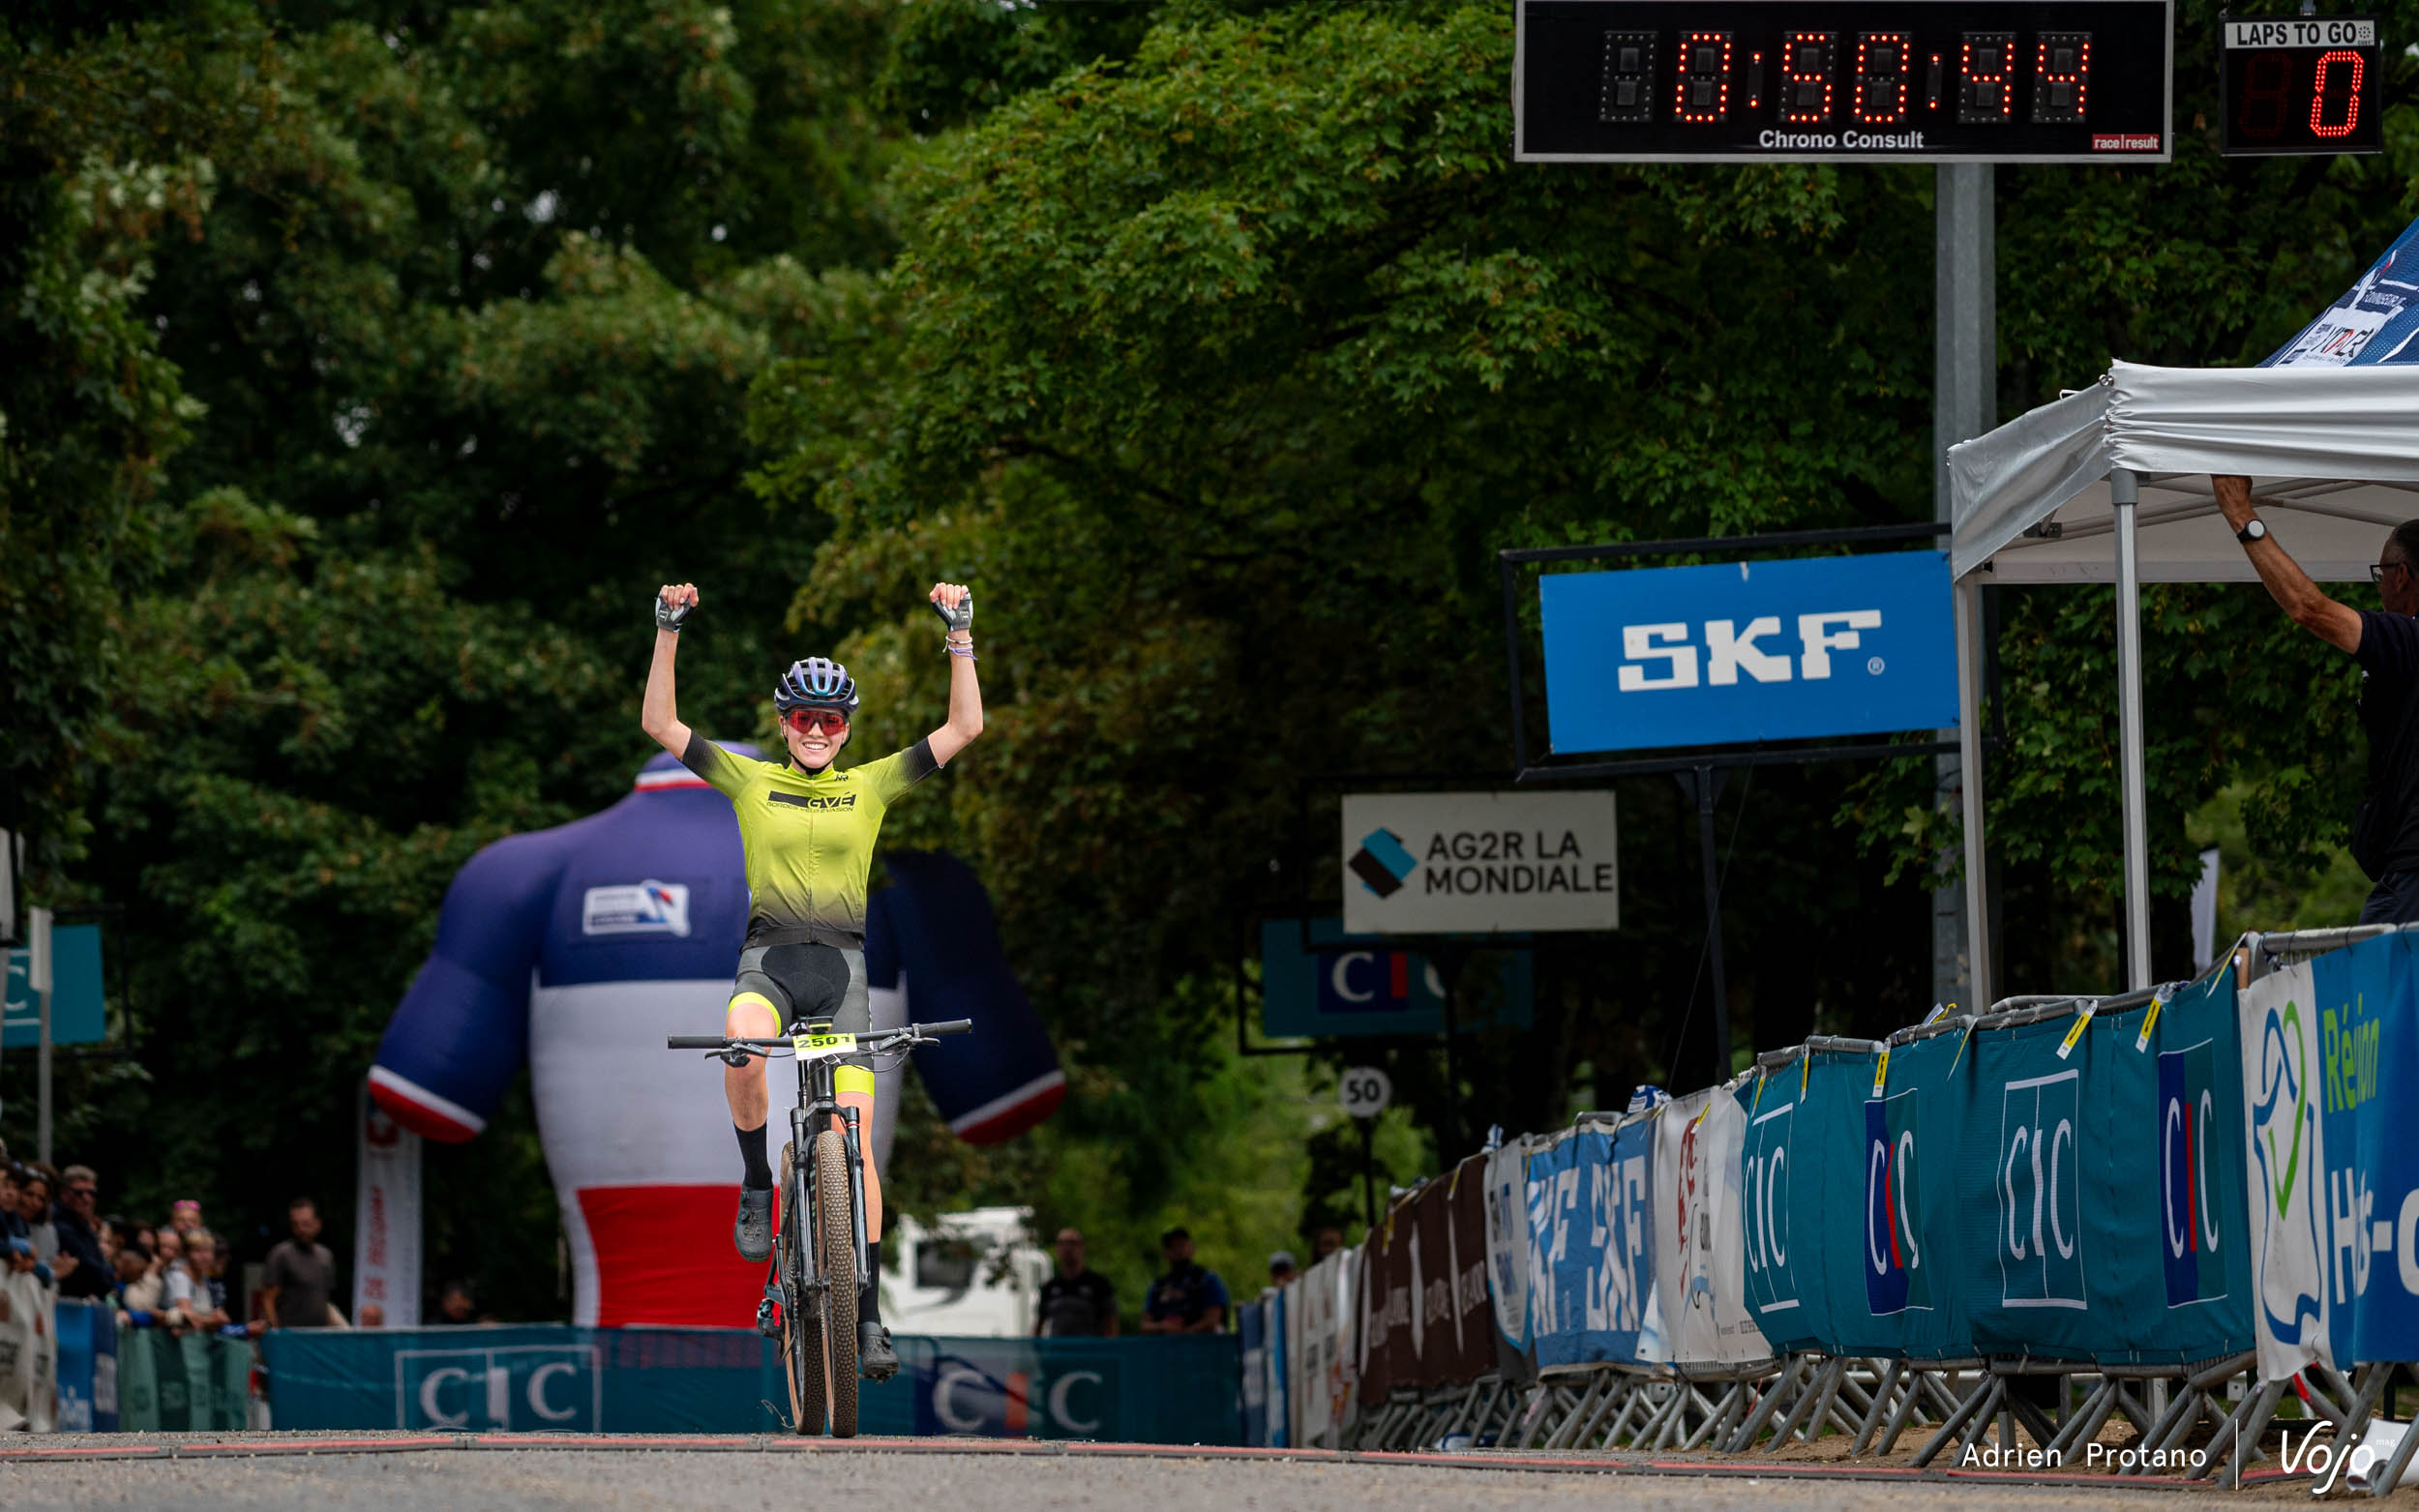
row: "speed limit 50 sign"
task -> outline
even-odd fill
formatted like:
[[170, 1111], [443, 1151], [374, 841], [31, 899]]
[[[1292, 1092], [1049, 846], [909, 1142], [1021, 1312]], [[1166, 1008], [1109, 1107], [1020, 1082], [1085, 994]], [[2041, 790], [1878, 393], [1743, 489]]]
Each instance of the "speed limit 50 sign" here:
[[1344, 1071], [1339, 1082], [1339, 1101], [1348, 1114], [1357, 1118], [1374, 1118], [1387, 1107], [1390, 1099], [1390, 1081], [1383, 1070], [1373, 1067], [1356, 1067]]

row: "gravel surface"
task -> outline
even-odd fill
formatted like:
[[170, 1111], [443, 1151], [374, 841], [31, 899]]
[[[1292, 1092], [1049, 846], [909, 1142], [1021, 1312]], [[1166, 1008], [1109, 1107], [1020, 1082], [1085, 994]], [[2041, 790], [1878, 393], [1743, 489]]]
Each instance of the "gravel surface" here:
[[941, 1512], [1017, 1512], [1046, 1508], [1147, 1508], [1150, 1512], [1425, 1512], [1429, 1509], [1599, 1509], [1617, 1496], [1624, 1512], [1753, 1507], [1758, 1512], [1831, 1512], [1835, 1509], [2008, 1508], [2182, 1509], [2217, 1501], [2266, 1501], [2276, 1492], [2265, 1487], [2243, 1497], [2155, 1490], [2029, 1489], [1999, 1483], [1926, 1483], [1546, 1473], [1479, 1468], [1257, 1460], [899, 1453], [869, 1449], [850, 1452], [720, 1453], [642, 1451], [422, 1451], [197, 1460], [0, 1464], [0, 1504], [13, 1512], [81, 1512], [123, 1507], [196, 1512], [223, 1507], [325, 1512], [331, 1509], [499, 1509], [679, 1508], [684, 1512], [783, 1512], [858, 1494], [879, 1499], [872, 1504]]

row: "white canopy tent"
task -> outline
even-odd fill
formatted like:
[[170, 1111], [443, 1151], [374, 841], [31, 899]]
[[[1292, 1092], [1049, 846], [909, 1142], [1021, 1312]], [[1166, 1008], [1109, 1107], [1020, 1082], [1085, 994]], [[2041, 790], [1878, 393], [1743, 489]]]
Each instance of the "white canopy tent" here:
[[[1979, 1001], [1990, 994], [1979, 704], [1981, 670], [1979, 584], [2116, 583], [2128, 988], [2151, 986], [2138, 594], [2142, 582], [2255, 581], [2256, 574], [2213, 502], [2211, 474], [2251, 475], [2259, 511], [2279, 544], [2318, 581], [2364, 582], [2392, 525], [2419, 516], [2419, 363], [2404, 358], [2408, 337], [2358, 367], [2311, 350], [2316, 340], [2381, 303], [2419, 318], [2419, 303], [2389, 292], [2411, 284], [2374, 285], [2419, 231], [2416, 225], [2349, 295], [2265, 368], [2188, 371], [2118, 363], [2094, 387], [2071, 394], [1949, 451], [1953, 494], [1952, 568], [1956, 586], [1965, 865], [1972, 981]], [[2401, 321], [2373, 319], [2368, 332]]]

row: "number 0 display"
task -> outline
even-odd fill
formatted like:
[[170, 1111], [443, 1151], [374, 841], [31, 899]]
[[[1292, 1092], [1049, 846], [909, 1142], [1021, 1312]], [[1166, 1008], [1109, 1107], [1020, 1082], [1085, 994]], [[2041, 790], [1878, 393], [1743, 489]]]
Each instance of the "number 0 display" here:
[[2224, 20], [2221, 141], [2226, 155], [2304, 155], [2379, 152], [2383, 146], [2377, 89], [2381, 76], [2378, 32], [2374, 16], [2341, 15]]

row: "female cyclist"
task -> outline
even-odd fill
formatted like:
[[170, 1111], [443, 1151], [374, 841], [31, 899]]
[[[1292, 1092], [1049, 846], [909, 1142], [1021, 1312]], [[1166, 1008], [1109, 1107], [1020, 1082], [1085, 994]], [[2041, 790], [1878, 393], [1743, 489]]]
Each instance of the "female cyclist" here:
[[[951, 674], [947, 722], [911, 748], [843, 771], [833, 763], [848, 742], [859, 694], [845, 667], [820, 656], [791, 664], [773, 693], [788, 761], [770, 762], [739, 758], [693, 731], [675, 714], [674, 667], [679, 630], [700, 600], [694, 583], [663, 585], [655, 605], [657, 635], [642, 717], [645, 732], [732, 803], [738, 820], [752, 903], [750, 923], [726, 1018], [726, 1035], [771, 1038], [801, 1020], [829, 1020], [836, 1032], [867, 1033], [870, 1024], [863, 943], [869, 873], [882, 817], [890, 803], [950, 760], [983, 730], [983, 717], [971, 637], [971, 598], [963, 584], [936, 583], [928, 598], [942, 620]], [[745, 1169], [733, 1240], [744, 1259], [762, 1262], [771, 1252], [772, 1177], [767, 1149], [768, 1094], [763, 1059], [751, 1056], [744, 1066], [725, 1068], [725, 1089]], [[880, 1318], [878, 1285], [866, 1293], [859, 1355], [865, 1375], [880, 1380], [896, 1372], [897, 1360]], [[874, 1075], [863, 1066], [841, 1066], [834, 1077], [839, 1100], [858, 1109], [861, 1127], [872, 1128]], [[877, 1174], [869, 1160], [863, 1172], [870, 1270], [879, 1277], [882, 1210]]]

